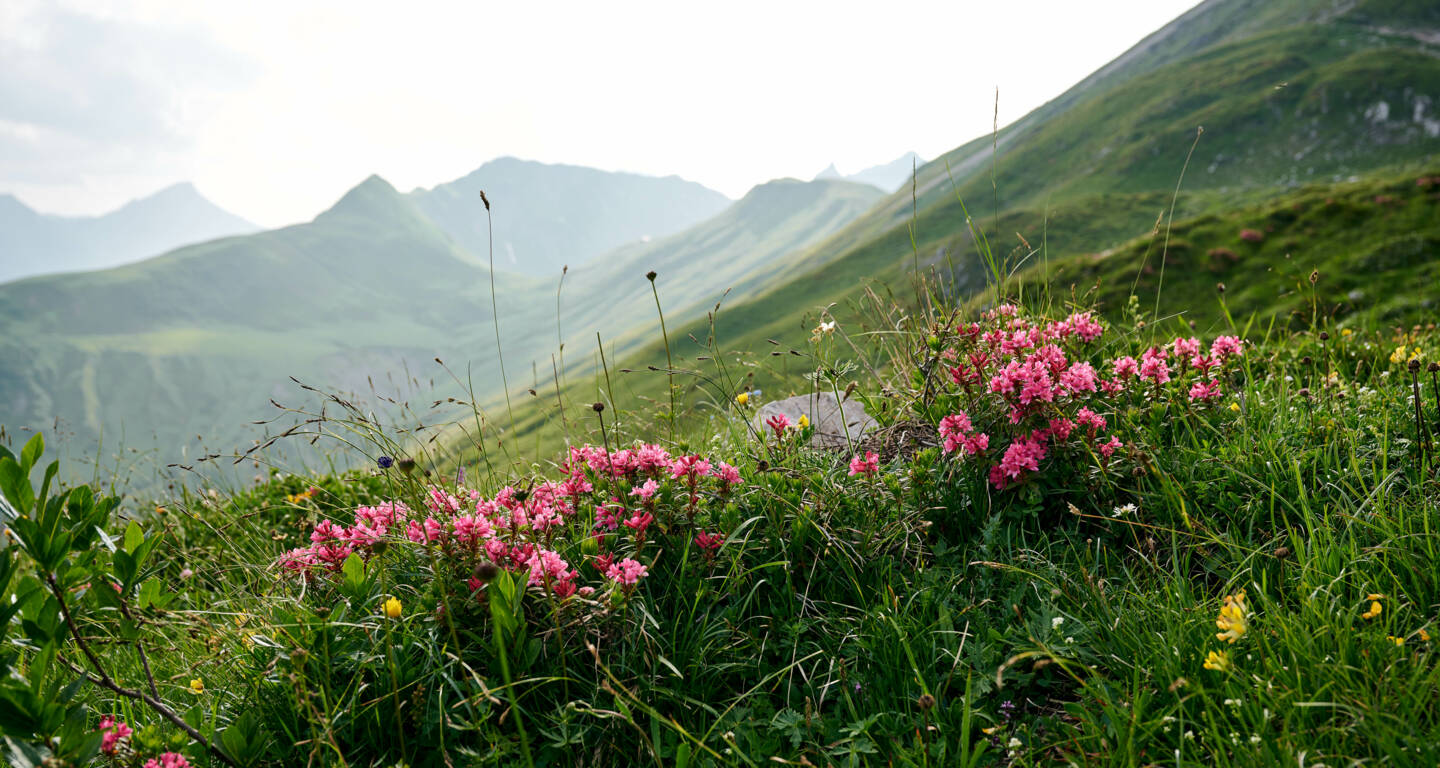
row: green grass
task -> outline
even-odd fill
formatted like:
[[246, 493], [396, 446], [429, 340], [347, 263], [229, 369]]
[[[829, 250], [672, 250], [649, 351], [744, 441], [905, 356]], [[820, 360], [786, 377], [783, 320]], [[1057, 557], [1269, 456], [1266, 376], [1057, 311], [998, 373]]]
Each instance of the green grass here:
[[[1179, 221], [1166, 230], [1105, 252], [1054, 260], [1049, 265], [1049, 281], [1088, 297], [1112, 315], [1121, 315], [1133, 289], [1147, 313], [1158, 304], [1160, 318], [1176, 317], [1213, 330], [1255, 322], [1304, 328], [1323, 316], [1344, 325], [1373, 327], [1429, 320], [1440, 292], [1440, 238], [1440, 183], [1423, 174], [1382, 177], [1363, 182], [1306, 187], [1263, 205], [1240, 208]], [[1037, 266], [1025, 270], [1016, 279], [1044, 282], [1043, 270]], [[1258, 234], [1259, 242], [1248, 242], [1240, 236], [1245, 229]]]

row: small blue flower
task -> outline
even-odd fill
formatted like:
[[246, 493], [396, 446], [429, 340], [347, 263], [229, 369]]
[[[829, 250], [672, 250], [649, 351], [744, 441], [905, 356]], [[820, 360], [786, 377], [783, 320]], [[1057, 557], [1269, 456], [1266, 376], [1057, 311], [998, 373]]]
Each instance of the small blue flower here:
[[377, 463], [380, 469], [389, 469], [394, 463], [393, 458], [383, 455], [377, 459]]

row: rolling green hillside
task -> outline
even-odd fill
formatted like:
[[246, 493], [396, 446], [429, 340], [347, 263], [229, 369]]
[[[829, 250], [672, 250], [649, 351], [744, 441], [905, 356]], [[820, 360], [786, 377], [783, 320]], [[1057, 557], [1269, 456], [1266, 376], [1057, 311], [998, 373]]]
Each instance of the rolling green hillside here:
[[[1437, 257], [1430, 233], [1436, 216], [1433, 193], [1415, 181], [1434, 169], [1440, 138], [1434, 105], [1440, 105], [1440, 28], [1435, 13], [1406, 3], [1262, 2], [1218, 0], [1201, 4], [1043, 107], [991, 136], [975, 139], [920, 169], [915, 180], [827, 239], [775, 266], [777, 275], [757, 297], [730, 302], [715, 318], [717, 343], [743, 361], [777, 350], [766, 339], [802, 347], [824, 306], [855, 332], [874, 331], [856, 310], [869, 290], [912, 297], [910, 275], [916, 267], [939, 275], [951, 295], [972, 295], [986, 288], [988, 268], [978, 253], [961, 199], [1007, 275], [1020, 271], [1033, 287], [1053, 264], [1056, 284], [1103, 285], [1099, 298], [1107, 311], [1122, 311], [1142, 253], [1153, 246], [1158, 267], [1164, 224], [1174, 199], [1174, 227], [1161, 315], [1189, 312], [1201, 321], [1214, 321], [1216, 281], [1229, 282], [1232, 311], [1283, 319], [1304, 304], [1293, 279], [1321, 267], [1331, 312], [1362, 311], [1388, 320], [1412, 318], [1424, 296], [1402, 304], [1385, 299], [1387, 280], [1429, 280]], [[611, 366], [638, 372], [619, 377], [611, 393], [598, 378], [579, 383], [559, 399], [578, 409], [600, 397], [636, 404], [663, 396], [665, 380], [647, 369], [665, 364], [665, 351], [654, 337], [650, 345]], [[1241, 261], [1217, 265], [1208, 253], [1232, 245], [1242, 227], [1271, 226], [1294, 213], [1294, 220]], [[550, 394], [539, 398], [523, 425], [536, 446], [553, 446], [561, 426]], [[670, 330], [687, 368], [700, 368], [712, 351], [688, 341], [709, 337], [708, 320]], [[1136, 288], [1147, 310], [1152, 309], [1158, 272]], [[688, 400], [714, 400], [719, 395], [687, 379]], [[1344, 185], [1351, 176], [1375, 177], [1372, 184]], [[797, 380], [783, 376], [769, 382], [792, 388]], [[1182, 193], [1173, 196], [1184, 168]]]
[[[479, 392], [497, 393], [501, 379], [496, 363], [488, 267], [431, 222], [413, 199], [373, 176], [309, 224], [192, 246], [133, 266], [93, 273], [33, 278], [0, 287], [0, 422], [11, 430], [49, 428], [58, 420], [84, 447], [99, 438], [153, 451], [165, 463], [246, 446], [267, 434], [250, 421], [276, 416], [271, 399], [294, 405], [301, 393], [289, 376], [330, 391], [358, 393], [374, 406], [374, 396], [461, 395], [459, 385], [440, 376], [432, 359], [455, 360]], [[557, 313], [557, 282], [497, 271], [495, 287], [510, 383], [516, 388], [530, 384], [533, 370], [550, 371], [562, 329], [571, 348], [592, 349], [597, 329], [621, 351], [632, 345], [630, 330], [657, 322], [646, 271], [664, 270], [659, 283], [674, 323], [697, 317], [723, 290], [715, 280], [728, 279], [743, 292], [756, 290], [767, 265], [843, 226], [870, 206], [879, 193], [870, 187], [842, 182], [779, 182], [763, 185], [723, 213], [680, 234], [615, 250], [568, 274]], [[571, 358], [583, 368], [588, 361], [583, 353]]]
[[1029, 260], [1060, 259], [1102, 251], [1151, 232], [1168, 210], [1183, 168], [1183, 186], [1175, 207], [1176, 220], [1264, 202], [1309, 183], [1342, 181], [1352, 176], [1424, 170], [1440, 150], [1440, 24], [1411, 4], [1216, 0], [1196, 7], [1051, 102], [991, 136], [977, 138], [921, 168], [912, 188], [904, 187], [835, 235], [787, 262], [771, 293], [734, 309], [732, 314], [761, 319], [747, 340], [797, 335], [796, 315], [806, 309], [859, 299], [867, 280], [879, 279], [905, 289], [907, 270], [918, 266], [951, 272], [954, 289], [962, 293], [984, 286], [985, 267], [972, 240], [965, 210], [988, 234], [992, 250], [1012, 267]]
[[[1137, 239], [1119, 248], [1051, 263], [1048, 280], [1059, 286], [1072, 286], [1115, 316], [1122, 314], [1133, 291], [1147, 315], [1158, 309], [1160, 319], [1179, 316], [1210, 332], [1228, 328], [1225, 307], [1237, 325], [1252, 319], [1301, 327], [1329, 321], [1344, 325], [1386, 326], [1432, 320], [1440, 297], [1440, 167], [1429, 173], [1334, 185], [1313, 185], [1266, 203], [1176, 222], [1168, 234]], [[1018, 276], [1037, 284], [1045, 278], [1037, 266]]]

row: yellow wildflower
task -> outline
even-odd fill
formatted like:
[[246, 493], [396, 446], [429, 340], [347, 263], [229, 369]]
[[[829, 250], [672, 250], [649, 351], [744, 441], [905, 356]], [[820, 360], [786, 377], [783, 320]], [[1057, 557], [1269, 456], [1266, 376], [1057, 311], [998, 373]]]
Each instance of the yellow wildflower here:
[[810, 426], [810, 421], [808, 418], [808, 416], [802, 413], [799, 417], [797, 421], [797, 427], [800, 429], [804, 429]]
[[1395, 348], [1390, 357], [1390, 362], [1394, 364], [1405, 363], [1407, 350], [1405, 345], [1400, 345]]
[[204, 694], [205, 688], [202, 679], [198, 678], [194, 678], [189, 682], [189, 687], [192, 692], [198, 694]]
[[1405, 643], [1405, 638], [1401, 637], [1391, 636], [1387, 636], [1387, 639], [1393, 642], [1397, 646], [1403, 646]]
[[1216, 638], [1232, 644], [1245, 635], [1248, 630], [1246, 595], [1242, 589], [1238, 594], [1225, 596], [1224, 603], [1216, 620], [1216, 626], [1223, 631], [1216, 634]]
[[743, 392], [736, 395], [735, 400], [736, 404], [742, 407], [746, 406], [749, 401], [749, 392]]
[[1234, 412], [1239, 412], [1241, 409], [1240, 403], [1232, 401], [1229, 406], [1230, 410]]
[[387, 617], [393, 619], [398, 619], [402, 614], [402, 603], [396, 597], [389, 597], [382, 605], [382, 610]]
[[1372, 601], [1369, 609], [1361, 614], [1363, 619], [1370, 620], [1376, 618], [1382, 614], [1383, 610], [1381, 603], [1377, 601]]
[[1349, 328], [1341, 329], [1341, 335], [1345, 337], [1351, 336], [1353, 334], [1353, 330]]
[[1224, 672], [1228, 671], [1232, 668], [1232, 664], [1227, 652], [1223, 651], [1212, 651], [1208, 653], [1203, 665], [1205, 669]]
[[1000, 725], [997, 725], [986, 728], [982, 728], [982, 732], [986, 735], [992, 735], [998, 731], [1002, 727]]
[[1385, 594], [1377, 593], [1370, 593], [1366, 596], [1365, 600], [1375, 601], [1382, 600], [1386, 598]]
[[1418, 635], [1419, 639], [1423, 642], [1429, 642], [1431, 638], [1428, 632], [1424, 628], [1418, 629]]

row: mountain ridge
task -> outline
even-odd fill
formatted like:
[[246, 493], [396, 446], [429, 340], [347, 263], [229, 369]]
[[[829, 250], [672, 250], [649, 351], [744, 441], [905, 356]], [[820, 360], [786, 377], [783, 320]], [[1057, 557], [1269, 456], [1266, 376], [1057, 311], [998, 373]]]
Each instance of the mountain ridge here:
[[63, 216], [38, 212], [11, 194], [0, 194], [0, 274], [0, 283], [38, 275], [103, 269], [139, 261], [189, 244], [259, 231], [260, 227], [213, 204], [190, 181], [175, 183], [99, 216]]
[[[659, 177], [502, 157], [490, 161], [459, 178], [428, 189], [417, 189], [406, 195], [460, 246], [486, 259], [493, 241], [496, 266], [528, 275], [558, 276], [563, 266], [576, 266], [624, 243], [672, 234], [720, 212], [732, 202], [722, 194], [676, 176]], [[493, 209], [489, 218], [478, 195], [484, 189]]]

